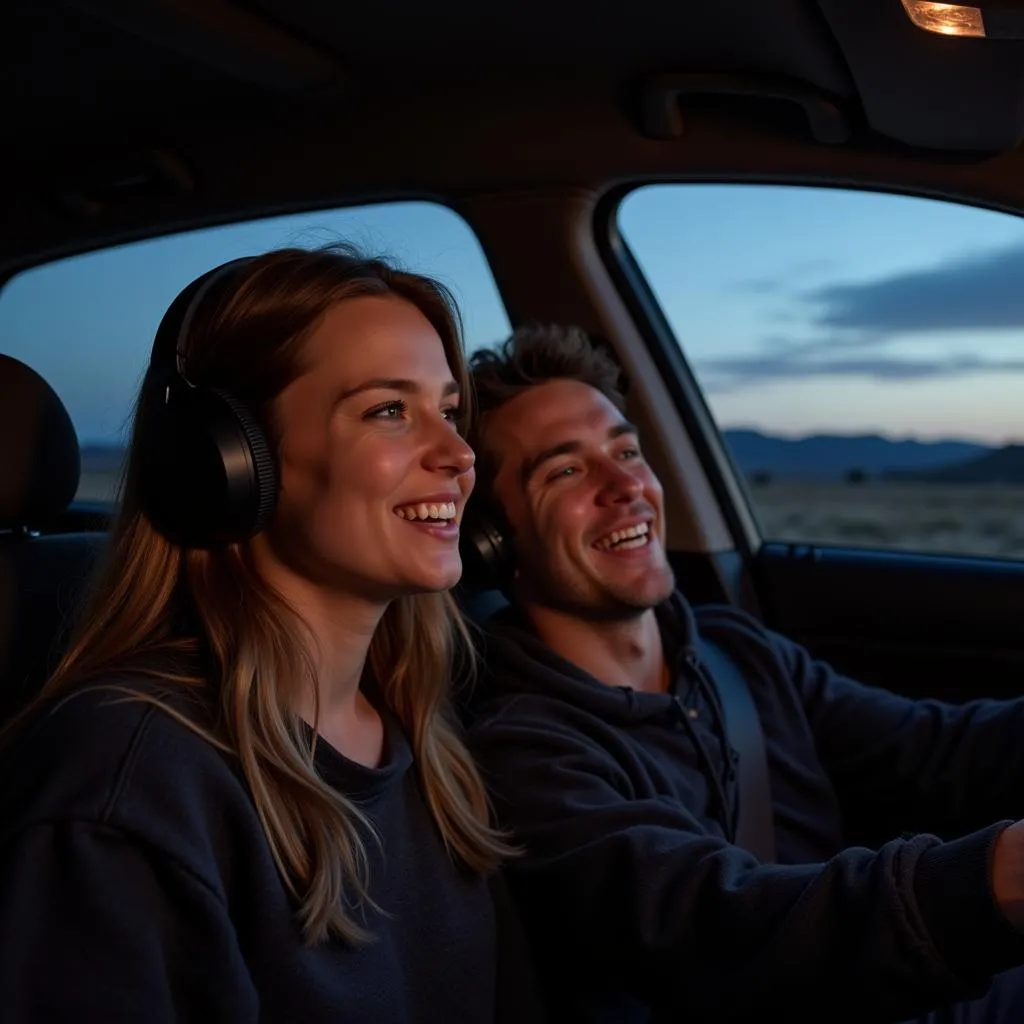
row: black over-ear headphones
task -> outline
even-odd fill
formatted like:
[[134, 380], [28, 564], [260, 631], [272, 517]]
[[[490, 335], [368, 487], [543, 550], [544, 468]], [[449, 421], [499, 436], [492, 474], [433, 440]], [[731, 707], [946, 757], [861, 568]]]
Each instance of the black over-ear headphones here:
[[502, 510], [493, 500], [482, 495], [473, 495], [467, 503], [460, 526], [460, 555], [464, 569], [459, 585], [467, 590], [474, 591], [497, 589], [506, 590], [513, 580], [515, 566], [515, 555], [511, 532]]
[[146, 417], [142, 425], [142, 498], [147, 513], [159, 531], [176, 543], [191, 547], [210, 547], [243, 540], [265, 528], [274, 510], [278, 493], [277, 465], [264, 433], [250, 412], [226, 390], [194, 384], [186, 374], [184, 352], [196, 311], [206, 302], [214, 302], [232, 278], [251, 258], [228, 262], [202, 275], [179, 294], [163, 316], [156, 335], [144, 387], [152, 391], [146, 397]]

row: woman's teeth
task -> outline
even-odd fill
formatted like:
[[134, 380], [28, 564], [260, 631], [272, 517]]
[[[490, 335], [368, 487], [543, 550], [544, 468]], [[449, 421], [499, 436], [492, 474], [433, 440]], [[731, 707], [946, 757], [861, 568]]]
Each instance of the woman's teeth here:
[[448, 521], [456, 518], [456, 509], [454, 501], [443, 503], [422, 503], [399, 507], [394, 510], [399, 517], [408, 520], [419, 520], [424, 521], [435, 520]]
[[643, 523], [638, 525], [614, 531], [597, 541], [595, 545], [599, 550], [609, 550], [613, 547], [617, 549], [622, 550], [642, 547], [648, 543], [649, 524]]

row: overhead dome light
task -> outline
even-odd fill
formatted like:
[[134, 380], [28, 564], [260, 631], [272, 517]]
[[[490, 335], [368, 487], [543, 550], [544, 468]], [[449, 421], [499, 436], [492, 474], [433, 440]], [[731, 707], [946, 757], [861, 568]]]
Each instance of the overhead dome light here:
[[902, 0], [903, 5], [912, 22], [920, 28], [931, 32], [948, 35], [972, 37], [984, 37], [986, 33], [981, 8], [953, 4], [930, 2], [926, 0]]

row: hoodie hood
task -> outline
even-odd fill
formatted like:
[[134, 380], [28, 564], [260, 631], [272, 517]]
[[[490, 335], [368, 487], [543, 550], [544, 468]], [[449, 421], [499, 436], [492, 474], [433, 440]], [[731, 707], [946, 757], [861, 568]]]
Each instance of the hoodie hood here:
[[[478, 704], [496, 698], [517, 694], [537, 694], [560, 699], [584, 709], [606, 721], [625, 725], [665, 714], [675, 700], [675, 693], [641, 693], [628, 686], [610, 686], [554, 652], [540, 639], [526, 614], [517, 605], [511, 605], [492, 617], [485, 627], [484, 661], [486, 672], [478, 696]], [[674, 688], [680, 676], [678, 669], [679, 661], [693, 656], [697, 646], [697, 630], [693, 611], [680, 593], [676, 592], [655, 609]]]

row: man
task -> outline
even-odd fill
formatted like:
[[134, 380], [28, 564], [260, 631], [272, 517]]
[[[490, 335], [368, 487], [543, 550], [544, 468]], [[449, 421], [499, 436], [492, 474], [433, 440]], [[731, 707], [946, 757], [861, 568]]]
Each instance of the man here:
[[[624, 419], [616, 365], [575, 329], [521, 329], [497, 352], [476, 355], [478, 483], [470, 508], [491, 520], [511, 548], [510, 607], [489, 622], [485, 660], [490, 674], [472, 709], [471, 734], [502, 819], [524, 850], [509, 872], [562, 1020], [763, 1021], [777, 1013], [789, 1021], [875, 1021], [926, 1018], [933, 1022], [1024, 1021], [1024, 947], [1024, 823], [1024, 750], [1024, 702], [978, 702], [962, 707], [908, 700], [839, 676], [796, 645], [732, 608], [691, 608], [676, 587], [664, 548], [663, 490], [642, 454], [636, 430]], [[776, 859], [764, 864], [736, 844], [738, 776], [721, 694], [723, 665], [737, 666], [756, 704], [765, 739]], [[894, 836], [872, 848], [850, 845], [843, 824], [865, 806]]]

